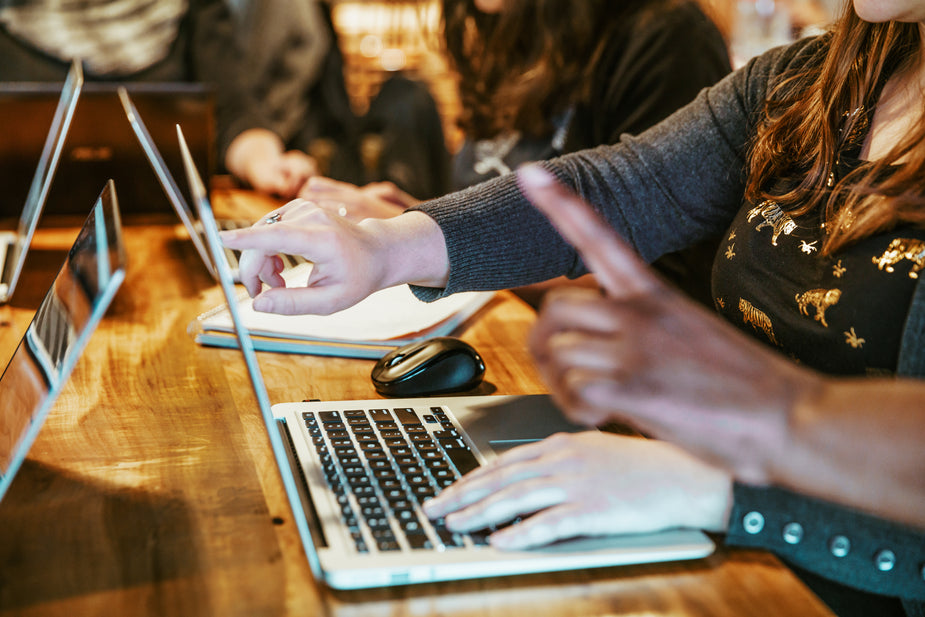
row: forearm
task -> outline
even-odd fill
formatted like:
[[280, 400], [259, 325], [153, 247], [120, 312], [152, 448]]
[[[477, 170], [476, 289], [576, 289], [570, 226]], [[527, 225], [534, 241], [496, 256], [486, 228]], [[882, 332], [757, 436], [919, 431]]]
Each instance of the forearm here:
[[925, 384], [914, 380], [888, 379], [827, 380], [819, 390], [798, 400], [791, 412], [789, 426], [790, 438], [785, 441], [781, 451], [768, 456], [768, 477], [771, 482], [897, 521], [925, 528], [925, 389]]
[[[735, 103], [737, 82], [729, 81], [638, 137], [626, 137], [618, 144], [577, 152], [543, 163], [561, 182], [597, 208], [607, 222], [648, 261], [724, 231], [740, 205], [743, 190], [737, 170], [742, 166], [741, 152], [745, 137], [731, 143], [727, 135], [747, 136], [747, 112]], [[573, 247], [566, 243], [522, 195], [513, 175], [507, 175], [418, 206], [437, 220], [446, 237], [451, 268], [447, 292], [508, 288], [531, 284], [561, 276], [577, 277], [588, 272]]]

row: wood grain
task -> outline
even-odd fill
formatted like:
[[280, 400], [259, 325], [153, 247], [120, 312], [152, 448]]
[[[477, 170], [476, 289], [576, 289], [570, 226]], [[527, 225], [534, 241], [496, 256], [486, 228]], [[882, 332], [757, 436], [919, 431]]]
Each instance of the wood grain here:
[[[127, 280], [83, 356], [0, 508], [0, 615], [334, 615], [372, 617], [379, 615], [729, 615], [829, 615], [787, 569], [763, 552], [723, 550], [701, 561], [336, 594], [314, 584], [297, 537], [239, 351], [198, 347], [187, 333], [187, 325], [201, 312], [218, 303], [220, 294], [174, 220], [127, 221], [125, 233], [130, 261]], [[525, 339], [533, 312], [512, 294], [502, 293], [461, 334], [481, 351], [488, 367], [483, 393], [537, 393], [545, 390], [530, 361]], [[260, 353], [271, 400], [378, 398], [368, 377], [373, 361]], [[22, 284], [10, 305], [0, 307], [0, 359], [8, 360], [76, 233], [76, 227], [43, 227], [37, 233]], [[273, 206], [257, 199], [256, 212]], [[238, 202], [247, 200], [248, 193], [234, 193]]]

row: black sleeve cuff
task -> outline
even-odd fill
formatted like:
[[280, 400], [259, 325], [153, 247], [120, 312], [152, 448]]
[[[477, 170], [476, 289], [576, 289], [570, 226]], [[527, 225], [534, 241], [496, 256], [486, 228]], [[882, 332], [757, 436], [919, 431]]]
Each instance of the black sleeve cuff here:
[[788, 562], [840, 584], [873, 593], [917, 601], [925, 601], [925, 531], [895, 523], [849, 508], [807, 497], [776, 487], [754, 487], [736, 483], [734, 487], [734, 501], [726, 543], [731, 546], [754, 547], [769, 550]]

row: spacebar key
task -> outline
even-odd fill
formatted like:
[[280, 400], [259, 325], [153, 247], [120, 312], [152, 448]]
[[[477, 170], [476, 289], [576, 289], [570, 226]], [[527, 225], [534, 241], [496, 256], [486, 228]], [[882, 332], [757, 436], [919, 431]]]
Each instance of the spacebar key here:
[[460, 444], [458, 440], [453, 439], [451, 440], [438, 440], [440, 444], [460, 474], [464, 475], [470, 471], [480, 466], [480, 464], [468, 447]]

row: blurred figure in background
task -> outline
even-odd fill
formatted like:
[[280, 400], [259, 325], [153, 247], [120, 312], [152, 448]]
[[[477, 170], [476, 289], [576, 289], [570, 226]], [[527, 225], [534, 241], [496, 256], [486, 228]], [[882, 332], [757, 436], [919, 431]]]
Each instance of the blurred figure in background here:
[[467, 138], [455, 161], [453, 191], [508, 172], [527, 161], [545, 160], [564, 153], [615, 142], [621, 133], [639, 133], [691, 100], [697, 92], [725, 75], [730, 68], [721, 36], [696, 3], [659, 0], [631, 0], [618, 3], [596, 0], [578, 3], [555, 0], [443, 0], [445, 47], [459, 76], [463, 112], [460, 121]]
[[326, 127], [328, 135], [336, 137], [347, 133], [353, 120], [342, 84], [325, 87], [331, 80], [332, 72], [342, 68], [337, 63], [336, 40], [325, 6], [315, 0], [277, 0], [270, 2], [247, 0], [227, 0], [233, 16], [237, 39], [243, 51], [239, 76], [241, 86], [252, 98], [253, 105], [241, 109], [241, 114], [232, 120], [230, 131], [235, 134], [224, 158], [226, 169], [241, 181], [259, 191], [287, 198], [294, 196], [305, 181], [329, 166], [326, 155], [320, 158], [310, 154], [312, 141], [326, 135], [319, 127]]
[[[0, 4], [0, 81], [62, 81], [72, 58], [81, 57], [87, 80], [114, 82], [197, 82], [211, 85], [215, 89], [217, 118], [216, 156], [221, 168], [253, 188], [283, 198], [292, 198], [309, 177], [321, 173], [351, 181], [367, 180], [358, 147], [359, 119], [352, 113], [344, 85], [342, 61], [327, 5], [319, 0], [275, 0], [271, 3], [248, 0], [90, 0], [77, 4], [56, 0], [30, 0]], [[431, 102], [432, 115], [436, 116], [436, 106]]]
[[[450, 189], [457, 190], [509, 172], [524, 162], [549, 159], [562, 154], [615, 142], [622, 133], [636, 134], [663, 119], [731, 70], [723, 36], [697, 3], [687, 0], [588, 0], [582, 3], [565, 0], [442, 0], [442, 44], [458, 76], [462, 111], [459, 123], [465, 134], [464, 144], [454, 158]], [[425, 196], [408, 194], [386, 184], [374, 184], [361, 188], [314, 177], [299, 194], [305, 199], [346, 209], [350, 218], [390, 217], [403, 211]], [[698, 247], [683, 257], [669, 256], [659, 265], [670, 278], [707, 302], [708, 290], [706, 283], [712, 252]], [[520, 291], [533, 304], [545, 287]]]
[[[332, 19], [330, 4], [321, 0], [276, 0], [270, 3], [251, 0], [227, 0], [233, 10], [244, 51], [242, 83], [260, 105], [248, 117], [239, 119], [237, 128], [243, 130], [229, 149], [226, 161], [229, 171], [254, 188], [286, 198], [292, 198], [308, 178], [319, 174], [358, 185], [385, 179], [405, 190], [426, 198], [442, 195], [447, 179], [449, 159], [437, 105], [424, 84], [399, 74], [389, 76], [370, 105], [368, 112], [360, 117], [353, 111], [344, 80], [344, 61]], [[372, 137], [378, 149], [371, 155], [365, 151]]]

